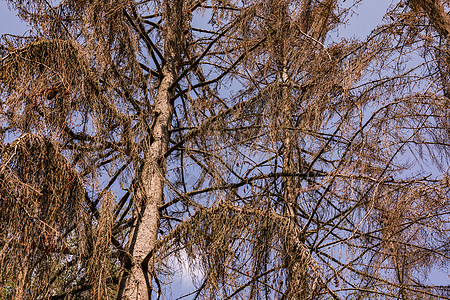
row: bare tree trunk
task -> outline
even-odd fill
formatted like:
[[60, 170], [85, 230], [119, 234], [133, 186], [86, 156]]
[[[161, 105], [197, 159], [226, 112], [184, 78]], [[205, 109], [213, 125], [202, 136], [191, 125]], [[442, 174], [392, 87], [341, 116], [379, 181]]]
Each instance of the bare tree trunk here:
[[[165, 1], [166, 12], [167, 16], [166, 22], [165, 60], [162, 70], [162, 78], [155, 101], [153, 125], [151, 135], [147, 142], [148, 148], [145, 154], [141, 178], [141, 183], [138, 190], [135, 228], [132, 237], [130, 248], [132, 255], [132, 264], [131, 269], [125, 280], [123, 299], [130, 300], [147, 300], [151, 298], [152, 280], [150, 273], [152, 268], [143, 264], [144, 259], [154, 248], [158, 238], [159, 216], [159, 209], [163, 199], [164, 177], [166, 163], [162, 157], [168, 148], [173, 111], [173, 86], [176, 81], [180, 63], [180, 55], [183, 41], [182, 37], [183, 15], [182, 17], [183, 0], [176, 0], [172, 2]], [[122, 297], [120, 292], [118, 299]]]
[[306, 289], [307, 280], [306, 273], [307, 267], [303, 258], [303, 252], [301, 246], [302, 241], [299, 236], [298, 226], [296, 220], [293, 202], [295, 196], [291, 194], [294, 182], [291, 177], [285, 180], [285, 201], [284, 214], [289, 220], [289, 233], [286, 240], [284, 258], [287, 271], [287, 286], [286, 293], [287, 299], [306, 299], [307, 292]]
[[[298, 183], [297, 179], [291, 176], [286, 176], [283, 181], [283, 215], [290, 221], [286, 230], [286, 240], [283, 246], [283, 257], [284, 263], [287, 273], [287, 287], [284, 295], [282, 299], [306, 299], [307, 291], [307, 278], [306, 267], [303, 255], [303, 250], [298, 223], [296, 215], [296, 201], [295, 188]], [[282, 122], [284, 128], [291, 128], [296, 126], [292, 121], [293, 112], [292, 97], [290, 89], [286, 84], [289, 80], [288, 68], [289, 52], [289, 41], [290, 19], [285, 16], [289, 16], [288, 2], [281, 0], [274, 0], [269, 2], [268, 21], [269, 32], [272, 32], [271, 49], [278, 70], [279, 80], [281, 84], [277, 102], [281, 105], [282, 109], [281, 114], [283, 119]], [[283, 149], [282, 153], [283, 163], [283, 173], [294, 173], [298, 172], [299, 157], [295, 157], [294, 149], [296, 144], [296, 134], [292, 131], [286, 130], [282, 137]], [[311, 5], [311, 1], [307, 1], [302, 4], [302, 8], [305, 12], [304, 26], [307, 31], [309, 9]]]
[[[287, 287], [285, 295], [287, 299], [307, 299], [308, 292], [307, 263], [304, 254], [298, 221], [297, 221], [295, 204], [296, 202], [295, 187], [299, 184], [294, 177], [288, 176], [284, 181], [284, 208], [283, 214], [289, 221], [288, 231], [286, 241], [284, 248], [284, 258], [287, 271]], [[299, 171], [300, 158], [294, 157], [295, 134], [287, 131], [283, 141], [283, 173], [294, 173]]]

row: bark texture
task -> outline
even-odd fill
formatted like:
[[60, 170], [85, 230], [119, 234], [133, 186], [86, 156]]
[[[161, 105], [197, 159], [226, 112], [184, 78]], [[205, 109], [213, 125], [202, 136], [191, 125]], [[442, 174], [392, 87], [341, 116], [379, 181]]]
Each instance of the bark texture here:
[[132, 254], [132, 268], [126, 276], [123, 296], [124, 300], [146, 300], [151, 298], [152, 286], [152, 269], [148, 267], [150, 256], [158, 239], [158, 231], [160, 216], [159, 209], [163, 201], [164, 178], [166, 170], [166, 163], [163, 155], [167, 151], [170, 137], [169, 131], [171, 126], [173, 114], [173, 87], [177, 79], [183, 40], [182, 32], [183, 16], [183, 0], [166, 0], [165, 5], [167, 17], [165, 25], [166, 29], [164, 56], [165, 61], [162, 70], [162, 77], [156, 96], [154, 108], [154, 123], [147, 141], [145, 155], [143, 162], [141, 180], [138, 190], [136, 217], [134, 232], [130, 246], [130, 250]]

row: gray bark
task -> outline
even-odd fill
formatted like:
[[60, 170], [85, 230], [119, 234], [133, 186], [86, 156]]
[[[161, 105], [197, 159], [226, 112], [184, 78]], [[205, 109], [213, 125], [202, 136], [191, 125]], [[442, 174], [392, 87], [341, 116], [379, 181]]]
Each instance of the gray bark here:
[[145, 300], [150, 299], [148, 295], [151, 289], [151, 282], [146, 282], [142, 266], [142, 262], [147, 255], [156, 245], [159, 221], [159, 207], [162, 203], [164, 182], [163, 176], [164, 172], [164, 162], [158, 163], [159, 159], [167, 149], [169, 140], [169, 128], [171, 123], [173, 110], [170, 100], [173, 95], [169, 89], [175, 79], [174, 72], [170, 70], [172, 66], [166, 66], [163, 71], [165, 74], [160, 86], [155, 107], [157, 114], [156, 120], [153, 132], [154, 142], [151, 144], [145, 157], [142, 175], [142, 185], [139, 192], [137, 207], [137, 216], [132, 248], [132, 267], [125, 286], [124, 299], [134, 299]]
[[182, 34], [183, 15], [182, 14], [183, 0], [176, 0], [172, 2], [166, 1], [166, 38], [164, 55], [165, 61], [162, 70], [162, 77], [155, 100], [154, 113], [155, 118], [152, 130], [152, 142], [148, 139], [148, 148], [145, 154], [140, 187], [137, 196], [136, 222], [130, 248], [132, 259], [131, 270], [127, 275], [122, 299], [131, 300], [147, 300], [151, 298], [152, 281], [151, 274], [152, 267], [143, 265], [144, 260], [148, 254], [152, 252], [158, 240], [159, 210], [163, 200], [164, 177], [166, 163], [162, 157], [168, 148], [170, 134], [169, 133], [173, 115], [173, 105], [172, 100], [174, 96], [173, 87], [176, 81], [180, 64], [180, 55], [183, 41]]

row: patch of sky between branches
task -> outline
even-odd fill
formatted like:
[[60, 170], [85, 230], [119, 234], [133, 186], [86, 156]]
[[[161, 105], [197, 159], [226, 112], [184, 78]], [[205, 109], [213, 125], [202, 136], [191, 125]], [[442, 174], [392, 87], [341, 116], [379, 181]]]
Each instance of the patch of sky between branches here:
[[370, 33], [374, 29], [380, 24], [388, 8], [392, 2], [391, 0], [378, 0], [376, 1], [363, 1], [357, 5], [353, 5], [353, 1], [347, 1], [348, 4], [343, 7], [347, 8], [351, 7], [352, 11], [349, 16], [346, 25], [341, 26], [329, 35], [327, 43], [338, 42], [343, 38], [357, 38], [362, 40], [366, 38]]
[[10, 7], [5, 0], [0, 0], [0, 36], [7, 34], [22, 35], [31, 28], [25, 23], [21, 21], [17, 15], [17, 11], [11, 10]]

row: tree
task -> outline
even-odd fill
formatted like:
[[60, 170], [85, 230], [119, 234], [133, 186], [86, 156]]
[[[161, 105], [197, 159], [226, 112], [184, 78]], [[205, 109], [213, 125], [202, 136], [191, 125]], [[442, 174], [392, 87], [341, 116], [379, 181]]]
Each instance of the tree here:
[[426, 280], [430, 271], [439, 267], [447, 270], [449, 259], [449, 71], [449, 2], [435, 0], [393, 1], [382, 23], [365, 38], [330, 42], [330, 34], [343, 26], [360, 0], [350, 4], [335, 0], [199, 1], [19, 0], [8, 2], [33, 29], [25, 36], [2, 36], [0, 75], [2, 142], [0, 193], [0, 285], [6, 298], [23, 299], [148, 299], [152, 296], [170, 298], [170, 282], [179, 262], [187, 261], [202, 275], [197, 277], [193, 298], [235, 299], [449, 299], [449, 286], [434, 286]]

